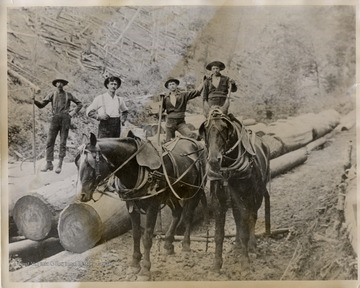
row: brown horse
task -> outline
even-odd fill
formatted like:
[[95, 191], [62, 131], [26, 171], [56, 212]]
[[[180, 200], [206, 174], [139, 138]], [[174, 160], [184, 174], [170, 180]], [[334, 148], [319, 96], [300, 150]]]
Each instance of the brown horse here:
[[235, 251], [240, 251], [240, 262], [243, 268], [249, 268], [249, 257], [248, 253], [249, 249], [255, 249], [256, 245], [255, 232], [255, 224], [257, 220], [257, 212], [261, 205], [263, 197], [265, 196], [266, 232], [270, 234], [270, 208], [269, 195], [266, 186], [269, 174], [269, 147], [263, 143], [261, 139], [254, 135], [252, 136], [245, 128], [235, 117], [224, 114], [221, 109], [214, 109], [209, 112], [207, 120], [203, 123], [199, 129], [200, 134], [205, 140], [208, 151], [208, 172], [207, 176], [210, 181], [210, 193], [214, 200], [215, 225], [215, 246], [214, 271], [219, 272], [223, 263], [222, 251], [223, 252], [224, 229], [227, 207], [232, 206], [233, 215], [236, 225]]
[[[112, 176], [116, 176], [115, 186], [120, 198], [126, 202], [132, 223], [133, 245], [133, 253], [131, 266], [135, 268], [142, 280], [149, 280], [151, 264], [150, 259], [150, 252], [154, 230], [159, 209], [167, 204], [172, 210], [172, 221], [166, 234], [164, 246], [168, 254], [174, 253], [173, 241], [176, 230], [182, 215], [185, 228], [183, 244], [183, 251], [190, 251], [190, 231], [194, 211], [200, 200], [206, 201], [204, 191], [205, 179], [206, 151], [201, 143], [187, 138], [178, 138], [162, 149], [162, 156], [149, 141], [138, 138], [131, 133], [129, 138], [117, 139], [112, 138], [96, 139], [95, 135], [91, 134], [89, 143], [83, 146], [82, 151], [75, 160], [79, 174], [79, 187], [78, 191], [80, 200], [84, 202], [93, 200], [93, 192], [102, 184], [107, 183]], [[140, 213], [146, 214], [146, 221], [143, 234], [144, 258], [140, 266], [142, 255], [140, 247], [141, 233]]]

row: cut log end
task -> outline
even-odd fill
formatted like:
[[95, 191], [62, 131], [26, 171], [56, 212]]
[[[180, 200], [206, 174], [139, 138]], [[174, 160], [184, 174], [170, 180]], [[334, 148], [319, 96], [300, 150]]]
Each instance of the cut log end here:
[[61, 213], [58, 225], [58, 230], [60, 241], [64, 248], [70, 252], [81, 253], [95, 246], [97, 242], [101, 239], [103, 228], [103, 224], [100, 217], [94, 208], [89, 205], [82, 203], [74, 203], [67, 206]]
[[36, 241], [41, 240], [48, 236], [52, 228], [53, 224], [53, 216], [50, 210], [46, 204], [40, 199], [34, 196], [30, 195], [26, 195], [18, 200], [15, 205], [13, 211], [13, 218], [16, 225], [18, 229], [20, 234], [31, 240], [35, 240]]

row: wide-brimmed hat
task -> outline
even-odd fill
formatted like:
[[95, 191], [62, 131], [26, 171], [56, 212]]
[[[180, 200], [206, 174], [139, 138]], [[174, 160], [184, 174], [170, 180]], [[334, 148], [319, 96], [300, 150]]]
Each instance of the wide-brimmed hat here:
[[61, 79], [56, 79], [52, 81], [53, 86], [57, 87], [56, 86], [56, 83], [59, 82], [63, 83], [64, 86], [68, 84], [69, 82], [67, 80]]
[[175, 82], [178, 86], [180, 82], [178, 79], [174, 78], [168, 78], [169, 79], [165, 82], [164, 86], [167, 88], [169, 87], [167, 87], [169, 83], [170, 82]]
[[220, 70], [224, 70], [225, 68], [225, 64], [220, 61], [214, 61], [212, 62], [208, 64], [207, 64], [206, 68], [207, 70], [211, 70], [212, 66], [216, 66], [220, 68]]
[[114, 76], [110, 76], [106, 78], [104, 82], [104, 85], [107, 89], [108, 87], [109, 82], [116, 81], [118, 84], [118, 89], [121, 85], [121, 79], [118, 77]]

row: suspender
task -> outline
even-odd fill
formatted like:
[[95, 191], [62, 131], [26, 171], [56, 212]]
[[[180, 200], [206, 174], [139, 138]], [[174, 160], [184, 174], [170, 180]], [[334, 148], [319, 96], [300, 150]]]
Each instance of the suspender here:
[[[55, 107], [56, 103], [56, 99], [58, 96], [58, 91], [55, 91], [55, 92], [52, 103], [53, 113], [53, 114], [57, 114], [55, 112], [56, 105]], [[67, 111], [68, 98], [68, 94], [69, 93], [65, 92], [65, 101], [64, 110], [68, 112], [70, 111]]]
[[[115, 96], [113, 97], [117, 97], [118, 101], [118, 108], [119, 116], [120, 118], [121, 112], [120, 97]], [[106, 113], [106, 109], [104, 95], [102, 95], [102, 104], [105, 114], [108, 114]]]

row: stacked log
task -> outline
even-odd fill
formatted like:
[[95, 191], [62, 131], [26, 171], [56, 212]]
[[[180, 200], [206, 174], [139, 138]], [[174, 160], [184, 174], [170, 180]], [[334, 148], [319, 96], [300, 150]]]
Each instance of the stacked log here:
[[284, 154], [284, 145], [280, 140], [275, 138], [274, 136], [268, 135], [266, 134], [261, 137], [263, 140], [268, 146], [270, 150], [270, 159], [273, 159], [278, 157]]
[[51, 237], [40, 241], [35, 241], [27, 239], [20, 241], [14, 242], [9, 244], [9, 256], [15, 256], [21, 258], [23, 262], [28, 263], [35, 263], [43, 259], [47, 258], [64, 250], [60, 243], [59, 238]]
[[293, 151], [304, 146], [313, 140], [312, 131], [312, 127], [294, 119], [290, 119], [289, 121], [285, 121], [281, 120], [275, 122], [269, 125], [266, 134], [274, 137], [282, 142], [284, 146], [284, 151], [287, 152]]
[[17, 200], [12, 211], [12, 215], [18, 230], [19, 234], [24, 236], [28, 239], [38, 241], [50, 236], [56, 236], [58, 232], [56, 228], [60, 213], [67, 205], [75, 200], [75, 185], [76, 175], [65, 181], [60, 181], [51, 185], [40, 187], [28, 195], [26, 195]]
[[58, 225], [58, 231], [60, 242], [66, 250], [77, 253], [81, 253], [93, 247], [100, 241], [106, 241], [124, 233], [132, 228], [129, 214], [127, 210], [125, 202], [120, 200], [116, 194], [113, 194], [114, 197], [105, 196], [101, 197], [98, 193], [94, 193], [94, 198], [99, 200], [95, 202], [93, 200], [86, 203], [73, 203], [68, 205], [60, 214]]
[[304, 163], [307, 159], [307, 150], [306, 148], [303, 148], [287, 153], [270, 161], [270, 168], [271, 176], [272, 178], [277, 176], [294, 168], [295, 167], [300, 165]]

